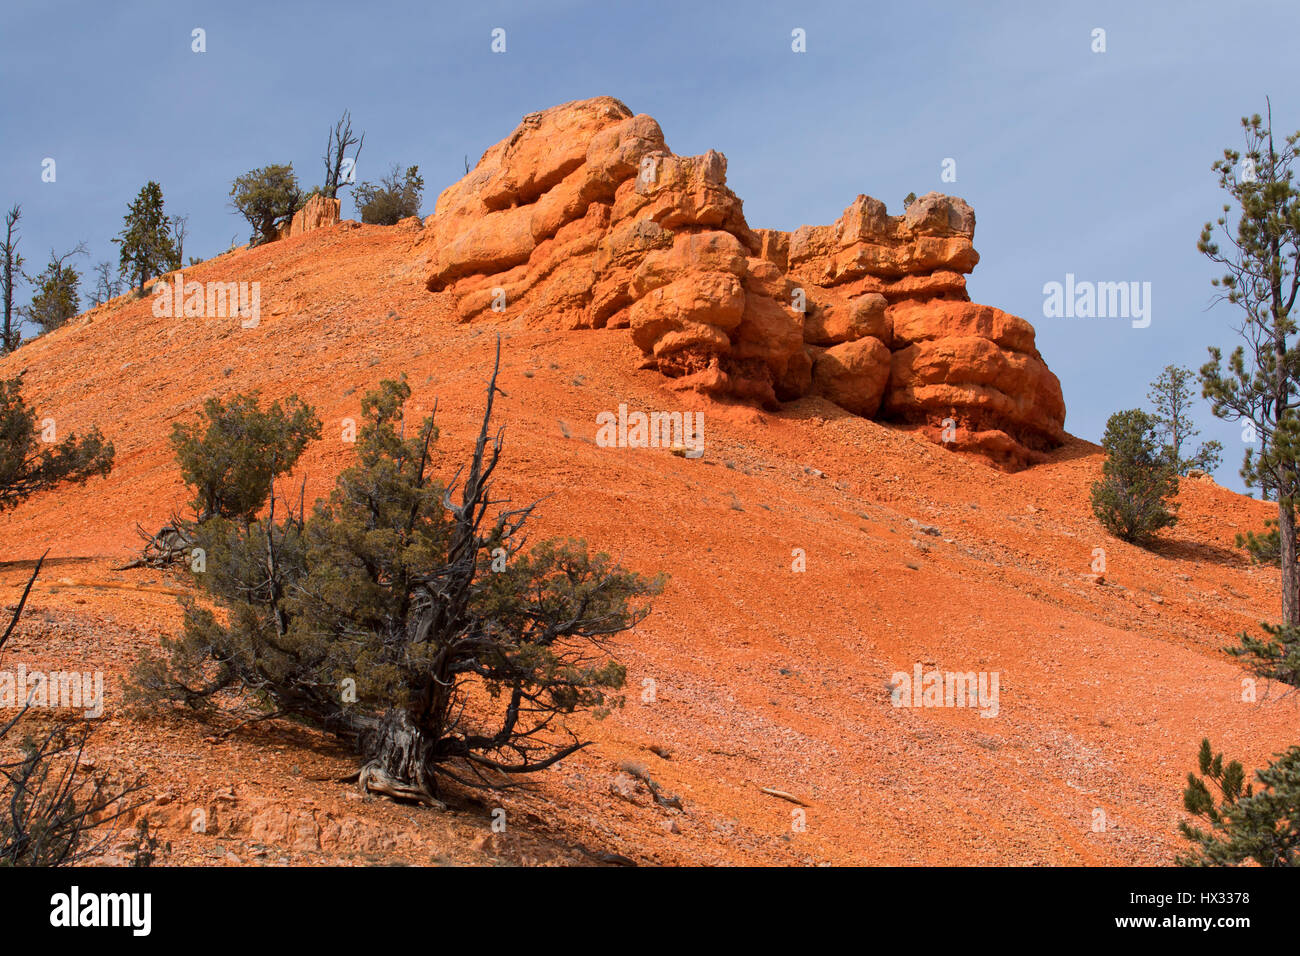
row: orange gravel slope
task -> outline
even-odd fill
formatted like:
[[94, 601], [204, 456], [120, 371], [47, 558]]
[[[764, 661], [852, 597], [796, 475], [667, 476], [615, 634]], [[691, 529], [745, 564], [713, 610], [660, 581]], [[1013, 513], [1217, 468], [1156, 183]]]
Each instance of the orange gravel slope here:
[[[112, 476], [42, 494], [0, 518], [0, 603], [12, 603], [40, 553], [52, 555], [4, 663], [105, 671], [108, 703], [91, 748], [96, 766], [147, 773], [147, 814], [163, 826], [175, 863], [580, 863], [629, 860], [644, 864], [1166, 864], [1180, 848], [1181, 786], [1203, 735], [1252, 768], [1297, 739], [1297, 700], [1262, 686], [1256, 702], [1243, 702], [1243, 672], [1220, 648], [1278, 611], [1276, 570], [1250, 567], [1231, 542], [1236, 531], [1262, 528], [1270, 508], [1204, 480], [1183, 482], [1180, 523], [1151, 551], [1110, 539], [1091, 517], [1087, 492], [1102, 463], [1097, 446], [1073, 439], [1041, 466], [1013, 475], [810, 397], [772, 414], [678, 393], [641, 362], [626, 332], [523, 328], [509, 321], [456, 324], [452, 301], [424, 291], [413, 229], [343, 224], [252, 250], [238, 250], [185, 270], [187, 280], [261, 282], [261, 324], [244, 330], [238, 320], [154, 318], [150, 298], [114, 300], [0, 360], [0, 377], [24, 372], [25, 397], [64, 434], [97, 423], [118, 448]], [[578, 535], [638, 570], [672, 576], [650, 619], [615, 644], [630, 673], [626, 706], [603, 721], [579, 721], [596, 744], [516, 792], [463, 796], [447, 814], [364, 797], [338, 780], [355, 766], [327, 737], [269, 723], [227, 734], [179, 714], [138, 714], [123, 706], [122, 678], [138, 650], [177, 630], [183, 581], [148, 570], [114, 571], [140, 544], [135, 527], [158, 528], [187, 498], [166, 443], [172, 423], [192, 417], [206, 397], [259, 388], [270, 398], [296, 392], [318, 409], [326, 433], [299, 464], [309, 499], [322, 493], [352, 454], [340, 435], [367, 387], [405, 371], [418, 415], [439, 401], [441, 474], [449, 477], [473, 438], [497, 332], [503, 344], [499, 422], [507, 432], [497, 491], [515, 500], [545, 498], [535, 535]], [[633, 410], [704, 411], [706, 453], [693, 461], [660, 449], [598, 448], [596, 416], [623, 403]], [[890, 675], [923, 668], [998, 674], [997, 716], [970, 708], [894, 708]], [[623, 768], [636, 763], [684, 808], [660, 808]], [[1089, 580], [1096, 547], [1106, 550], [1105, 583]], [[490, 828], [495, 808], [506, 809], [504, 833]]]

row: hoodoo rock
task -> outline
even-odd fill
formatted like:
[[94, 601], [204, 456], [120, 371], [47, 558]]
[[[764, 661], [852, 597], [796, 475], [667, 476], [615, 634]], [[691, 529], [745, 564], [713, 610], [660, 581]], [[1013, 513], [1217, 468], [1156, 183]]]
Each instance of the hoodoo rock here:
[[982, 453], [1004, 468], [1022, 467], [1063, 442], [1065, 410], [1060, 385], [1035, 348], [1033, 327], [1021, 318], [969, 301], [964, 280], [980, 259], [973, 246], [975, 213], [963, 200], [931, 192], [912, 203], [901, 216], [890, 216], [881, 201], [859, 195], [834, 224], [786, 231], [750, 229], [739, 198], [726, 186], [727, 159], [715, 150], [687, 158], [670, 152], [657, 121], [601, 96], [528, 115], [509, 137], [488, 150], [469, 174], [441, 194], [418, 243], [431, 292], [451, 296], [462, 322], [499, 315], [532, 325], [572, 328], [625, 328], [652, 367], [679, 387], [771, 407], [814, 393], [857, 415], [908, 423], [951, 448]]

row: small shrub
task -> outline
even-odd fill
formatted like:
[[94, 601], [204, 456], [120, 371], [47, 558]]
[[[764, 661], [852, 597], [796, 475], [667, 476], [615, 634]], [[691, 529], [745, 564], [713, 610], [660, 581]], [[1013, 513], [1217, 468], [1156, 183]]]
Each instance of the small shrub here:
[[105, 440], [96, 427], [81, 437], [70, 435], [59, 442], [43, 442], [35, 411], [26, 404], [21, 394], [21, 379], [0, 380], [0, 512], [16, 506], [31, 495], [64, 482], [83, 483], [96, 475], [105, 476], [111, 471], [114, 455], [113, 444]]
[[1178, 491], [1174, 469], [1163, 453], [1155, 433], [1156, 423], [1152, 416], [1140, 410], [1133, 409], [1114, 413], [1108, 421], [1102, 444], [1107, 453], [1102, 479], [1091, 486], [1091, 502], [1094, 513], [1104, 528], [1113, 535], [1129, 542], [1144, 542], [1160, 530], [1175, 524], [1177, 504], [1169, 501]]
[[387, 176], [382, 177], [378, 185], [364, 182], [355, 187], [353, 198], [364, 224], [394, 225], [404, 218], [419, 215], [424, 183], [418, 172], [418, 166], [408, 167], [403, 177], [398, 166], [394, 165]]

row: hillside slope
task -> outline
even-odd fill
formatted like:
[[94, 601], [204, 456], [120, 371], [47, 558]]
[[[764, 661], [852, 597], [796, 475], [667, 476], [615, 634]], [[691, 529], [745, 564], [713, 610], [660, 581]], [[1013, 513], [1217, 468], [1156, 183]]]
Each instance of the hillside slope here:
[[[1277, 572], [1248, 566], [1231, 543], [1235, 531], [1262, 527], [1270, 508], [1204, 481], [1183, 482], [1181, 521], [1154, 551], [1139, 550], [1104, 535], [1089, 512], [1086, 491], [1101, 467], [1097, 447], [1071, 438], [1041, 465], [1013, 474], [808, 396], [770, 413], [673, 390], [658, 372], [638, 369], [639, 352], [623, 331], [528, 328], [489, 315], [461, 324], [449, 295], [427, 292], [415, 252], [421, 229], [341, 224], [185, 269], [187, 280], [261, 282], [262, 322], [251, 330], [230, 319], [154, 318], [150, 300], [115, 299], [0, 361], [0, 377], [24, 372], [25, 397], [64, 434], [97, 423], [118, 448], [111, 477], [41, 495], [0, 518], [0, 588], [11, 603], [41, 552], [52, 554], [7, 662], [105, 670], [109, 703], [92, 751], [99, 766], [141, 769], [178, 862], [588, 862], [614, 853], [641, 863], [922, 863], [1083, 864], [1168, 863], [1177, 848], [1182, 784], [1202, 735], [1253, 767], [1296, 739], [1297, 705], [1276, 690], [1243, 704], [1241, 671], [1219, 649], [1276, 611]], [[190, 419], [206, 397], [259, 388], [270, 398], [295, 392], [316, 406], [326, 433], [299, 464], [310, 501], [351, 458], [341, 427], [376, 380], [407, 373], [417, 414], [440, 403], [439, 473], [447, 477], [465, 456], [479, 416], [496, 333], [502, 334], [504, 459], [497, 489], [515, 500], [544, 499], [536, 533], [577, 535], [642, 571], [672, 575], [650, 618], [615, 644], [630, 673], [626, 708], [585, 728], [597, 744], [539, 777], [533, 788], [461, 802], [448, 815], [372, 800], [337, 782], [354, 764], [325, 737], [265, 724], [226, 735], [182, 716], [136, 716], [122, 707], [122, 677], [138, 649], [177, 629], [180, 582], [149, 571], [113, 571], [139, 546], [136, 524], [155, 529], [186, 501], [166, 440], [173, 422]], [[660, 449], [599, 448], [595, 416], [623, 404], [634, 410], [703, 410], [706, 452], [694, 461]], [[916, 665], [999, 674], [1000, 710], [891, 707], [889, 677]], [[619, 774], [626, 761], [640, 763], [685, 810], [662, 809]], [[793, 829], [795, 806], [759, 789], [781, 789], [806, 802], [806, 829]], [[1096, 547], [1107, 551], [1105, 584], [1088, 580]], [[507, 808], [507, 833], [489, 832], [492, 807]], [[208, 815], [207, 833], [190, 830], [196, 808]], [[792, 572], [794, 548], [806, 552], [806, 572]]]

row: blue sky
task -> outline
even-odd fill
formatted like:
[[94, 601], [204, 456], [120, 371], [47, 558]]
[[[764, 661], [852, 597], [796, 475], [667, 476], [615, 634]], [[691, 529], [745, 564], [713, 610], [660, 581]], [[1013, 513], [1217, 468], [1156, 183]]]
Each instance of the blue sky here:
[[[63, 251], [84, 239], [91, 250], [81, 265], [112, 258], [126, 205], [148, 179], [161, 182], [169, 212], [190, 216], [186, 254], [207, 257], [247, 238], [248, 228], [226, 205], [230, 180], [250, 168], [290, 160], [306, 187], [321, 181], [324, 134], [345, 106], [367, 136], [357, 176], [374, 180], [393, 163], [421, 166], [428, 214], [438, 193], [531, 110], [606, 93], [659, 120], [675, 153], [721, 150], [751, 226], [788, 229], [833, 221], [858, 192], [882, 198], [896, 214], [905, 194], [938, 190], [965, 197], [977, 211], [976, 246], [983, 258], [968, 282], [972, 298], [1024, 316], [1037, 326], [1039, 349], [1063, 383], [1071, 433], [1097, 441], [1111, 411], [1145, 404], [1149, 382], [1170, 362], [1199, 368], [1209, 344], [1234, 345], [1229, 307], [1211, 305], [1213, 268], [1195, 252], [1197, 233], [1223, 203], [1209, 167], [1227, 145], [1240, 145], [1238, 119], [1272, 101], [1277, 132], [1300, 130], [1299, 73], [1292, 50], [1300, 19], [1296, 0], [1234, 3], [714, 3], [684, 2], [266, 3], [6, 2], [0, 10], [0, 81], [7, 92], [0, 133], [0, 205], [23, 204], [22, 248], [33, 272], [52, 245]], [[1124, 319], [1044, 318], [1043, 285], [1069, 273], [1081, 280], [1151, 282], [1152, 322], [1140, 330]], [[1197, 414], [1203, 434], [1226, 445], [1219, 481], [1240, 489], [1241, 429], [1213, 419], [1202, 403]], [[506, 30], [506, 53], [491, 52], [491, 30]], [[40, 181], [45, 157], [57, 161], [57, 182]], [[206, 53], [190, 51], [194, 28], [206, 30]], [[944, 159], [956, 160], [956, 183], [939, 180]], [[790, 50], [794, 28], [806, 31], [806, 53]], [[1095, 28], [1106, 30], [1106, 53], [1092, 52]]]

